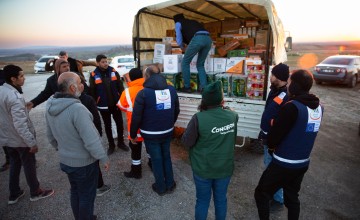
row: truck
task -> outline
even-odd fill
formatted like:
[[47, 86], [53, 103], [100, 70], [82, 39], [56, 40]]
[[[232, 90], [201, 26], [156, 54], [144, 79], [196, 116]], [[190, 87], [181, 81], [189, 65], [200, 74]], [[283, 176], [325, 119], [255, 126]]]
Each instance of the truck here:
[[[287, 58], [285, 47], [286, 37], [282, 23], [278, 16], [273, 2], [269, 0], [172, 0], [141, 8], [134, 17], [132, 43], [134, 54], [134, 59], [137, 63], [137, 67], [141, 68], [153, 62], [154, 54], [154, 44], [162, 42], [164, 37], [167, 37], [169, 30], [173, 30], [175, 25], [173, 18], [174, 15], [181, 13], [187, 18], [198, 21], [204, 24], [205, 28], [214, 28], [218, 24], [228, 25], [230, 20], [238, 20], [240, 25], [238, 29], [232, 30], [236, 32], [248, 24], [257, 24], [256, 29], [265, 32], [265, 44], [262, 49], [262, 64], [265, 68], [264, 75], [263, 96], [259, 99], [255, 99], [244, 97], [224, 97], [225, 105], [231, 108], [238, 113], [239, 117], [237, 132], [239, 139], [237, 146], [241, 147], [245, 145], [247, 138], [252, 142], [256, 143], [260, 129], [261, 118], [265, 105], [265, 101], [269, 91], [270, 83], [270, 75], [272, 66], [282, 62], [286, 62]], [[186, 128], [189, 121], [196, 112], [201, 100], [201, 94], [191, 94], [178, 92], [180, 104], [180, 113], [175, 126], [182, 128]], [[211, 29], [210, 35], [213, 34]]]

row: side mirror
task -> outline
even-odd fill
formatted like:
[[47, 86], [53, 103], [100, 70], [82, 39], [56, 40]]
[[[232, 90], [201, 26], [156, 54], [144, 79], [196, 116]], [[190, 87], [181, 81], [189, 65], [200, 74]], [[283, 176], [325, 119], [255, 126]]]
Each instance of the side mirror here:
[[285, 48], [286, 52], [288, 52], [292, 50], [292, 36], [291, 38], [290, 36], [286, 38]]

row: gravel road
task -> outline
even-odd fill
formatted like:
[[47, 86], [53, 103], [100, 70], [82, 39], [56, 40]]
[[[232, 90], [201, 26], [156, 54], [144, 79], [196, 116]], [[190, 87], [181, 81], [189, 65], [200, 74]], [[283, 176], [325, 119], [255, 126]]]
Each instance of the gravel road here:
[[[314, 85], [312, 92], [318, 95], [325, 108], [325, 114], [311, 159], [310, 168], [305, 176], [300, 193], [301, 207], [300, 219], [360, 219], [360, 137], [357, 132], [360, 121], [360, 84], [352, 89], [342, 86], [325, 84], [320, 86]], [[171, 147], [175, 179], [177, 187], [174, 193], [160, 197], [150, 189], [154, 180], [151, 171], [146, 164], [147, 160], [143, 149], [143, 178], [139, 180], [128, 179], [123, 176], [123, 172], [129, 170], [131, 161], [130, 153], [118, 150], [110, 157], [111, 163], [110, 171], [104, 174], [105, 184], [110, 184], [112, 188], [109, 193], [97, 198], [95, 204], [95, 212], [99, 219], [133, 219], [176, 220], [193, 219], [195, 202], [195, 189], [192, 179], [192, 173], [188, 160], [187, 151], [180, 146], [178, 141], [174, 140]], [[70, 187], [66, 175], [60, 170], [57, 153], [50, 145], [45, 136], [44, 103], [30, 112], [31, 118], [36, 127], [39, 150], [37, 154], [38, 167], [37, 172], [42, 187], [55, 189], [55, 196], [35, 202], [30, 202], [28, 187], [22, 172], [20, 185], [26, 192], [25, 196], [15, 205], [7, 205], [8, 195], [8, 171], [0, 173], [0, 219], [5, 220], [16, 219], [37, 220], [50, 219], [54, 220], [73, 219], [70, 206], [69, 191]], [[245, 147], [236, 149], [235, 160], [235, 172], [230, 183], [228, 197], [228, 219], [257, 219], [257, 212], [253, 195], [255, 188], [264, 168], [262, 161], [262, 155], [253, 153], [248, 142]], [[27, 100], [33, 98], [44, 88], [46, 80], [51, 73], [39, 75], [28, 75], [23, 89]], [[271, 219], [287, 219], [285, 210], [272, 214]], [[215, 219], [213, 206], [211, 204], [208, 219]], [[0, 158], [0, 164], [4, 162], [4, 156], [1, 149]], [[104, 146], [107, 146], [107, 139], [103, 137]]]

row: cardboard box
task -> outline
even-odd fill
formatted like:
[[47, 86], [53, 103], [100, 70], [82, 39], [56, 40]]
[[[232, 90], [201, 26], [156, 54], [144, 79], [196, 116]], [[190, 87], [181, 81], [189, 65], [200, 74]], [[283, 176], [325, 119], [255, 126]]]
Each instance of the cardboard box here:
[[166, 37], [174, 37], [175, 39], [176, 35], [175, 29], [168, 29], [170, 30], [166, 30]]
[[232, 57], [227, 60], [226, 68], [226, 72], [229, 73], [242, 74], [244, 71], [244, 63], [245, 57]]
[[259, 22], [256, 20], [249, 20], [245, 21], [245, 26], [248, 27], [255, 27], [259, 26]]
[[153, 58], [153, 63], [159, 63], [163, 64], [163, 58]]
[[221, 73], [226, 71], [226, 66], [227, 58], [213, 58], [213, 71], [215, 72], [219, 72]]
[[164, 55], [171, 54], [171, 44], [157, 43], [154, 46], [154, 58], [163, 58]]
[[220, 32], [221, 34], [222, 28], [222, 22], [220, 21], [216, 21], [214, 22], [204, 23], [204, 28], [209, 32], [211, 39], [215, 41], [219, 34]]
[[171, 44], [174, 39], [173, 37], [163, 37], [162, 39], [162, 43], [169, 44]]
[[222, 21], [222, 29], [221, 33], [226, 34], [228, 33], [233, 34], [239, 33], [239, 30], [242, 24], [242, 20], [237, 18], [235, 19], [226, 19]]
[[234, 34], [223, 34], [219, 36], [223, 38], [239, 39], [244, 39], [248, 38], [248, 35], [247, 34], [243, 34], [238, 33]]
[[269, 31], [265, 30], [259, 30], [257, 31], [256, 32], [255, 47], [260, 48], [266, 48], [267, 44], [267, 32]]
[[240, 48], [247, 49], [251, 48], [249, 47], [254, 47], [255, 45], [255, 38], [246, 38], [248, 39], [243, 39], [239, 40], [240, 44]]
[[172, 48], [171, 50], [171, 54], [182, 54], [182, 52], [181, 48]]
[[177, 73], [181, 72], [181, 67], [182, 55], [178, 55], [177, 54], [173, 55], [164, 55], [164, 71], [162, 72], [169, 73]]
[[[197, 61], [198, 55], [199, 54], [195, 55], [190, 63], [190, 72], [193, 73], [198, 73], [197, 66]], [[213, 61], [209, 56], [206, 59], [204, 64], [205, 72], [207, 72], [211, 71], [212, 68], [211, 65], [214, 65], [210, 62]]]
[[262, 64], [262, 60], [259, 58], [253, 57], [251, 58], [246, 58], [246, 65], [260, 65]]
[[217, 50], [220, 56], [222, 56], [222, 57], [227, 55], [227, 51], [236, 49], [236, 48], [240, 46], [240, 44], [238, 40], [235, 39], [231, 41], [223, 46], [218, 48]]

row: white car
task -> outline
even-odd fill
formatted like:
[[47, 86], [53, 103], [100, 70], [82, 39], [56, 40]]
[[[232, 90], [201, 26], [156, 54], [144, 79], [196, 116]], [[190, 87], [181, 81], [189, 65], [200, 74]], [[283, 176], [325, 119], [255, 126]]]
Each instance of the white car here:
[[120, 75], [122, 78], [124, 74], [128, 73], [131, 69], [135, 67], [134, 55], [125, 55], [123, 56], [115, 56], [110, 63], [110, 66], [116, 69], [116, 70]]
[[35, 62], [34, 68], [34, 72], [37, 73], [41, 72], [45, 72], [45, 65], [47, 61], [48, 63], [48, 60], [53, 59], [57, 59], [60, 57], [56, 56], [42, 56], [39, 60]]

